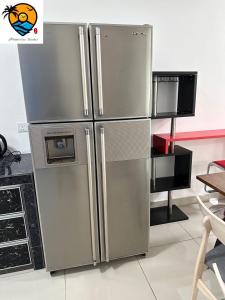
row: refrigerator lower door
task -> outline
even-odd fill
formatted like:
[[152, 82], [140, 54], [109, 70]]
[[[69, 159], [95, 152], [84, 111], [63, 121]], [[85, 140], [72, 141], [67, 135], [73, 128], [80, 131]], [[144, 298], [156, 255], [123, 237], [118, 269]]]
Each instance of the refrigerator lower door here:
[[95, 123], [95, 131], [97, 139], [97, 166], [98, 182], [99, 210], [101, 250], [101, 260], [103, 261], [145, 253], [148, 251], [150, 212], [150, 120], [134, 120], [132, 121], [100, 122]]
[[27, 116], [29, 123], [42, 123], [64, 121], [92, 120], [92, 107], [90, 85], [89, 53], [87, 24], [80, 24], [48, 23], [44, 25], [44, 45], [18, 45], [22, 79]]
[[93, 102], [94, 102], [94, 116], [96, 120], [105, 119], [136, 118], [143, 117], [149, 117], [151, 110], [151, 75], [152, 63], [151, 59], [152, 43], [152, 27], [148, 25], [141, 26], [125, 25], [95, 24], [90, 24], [90, 41], [92, 72]]
[[30, 128], [30, 133], [34, 165], [35, 169], [35, 180], [37, 191], [39, 209], [45, 256], [47, 270], [52, 271], [90, 264], [96, 264], [99, 260], [99, 247], [97, 223], [96, 193], [95, 170], [93, 144], [93, 125], [89, 123], [78, 124], [38, 125], [32, 125]]

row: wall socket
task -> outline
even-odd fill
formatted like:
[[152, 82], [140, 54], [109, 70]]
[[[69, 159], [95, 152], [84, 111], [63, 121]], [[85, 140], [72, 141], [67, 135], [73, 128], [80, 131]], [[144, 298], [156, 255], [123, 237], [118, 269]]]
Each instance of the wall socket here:
[[18, 133], [21, 133], [28, 132], [28, 123], [18, 123]]

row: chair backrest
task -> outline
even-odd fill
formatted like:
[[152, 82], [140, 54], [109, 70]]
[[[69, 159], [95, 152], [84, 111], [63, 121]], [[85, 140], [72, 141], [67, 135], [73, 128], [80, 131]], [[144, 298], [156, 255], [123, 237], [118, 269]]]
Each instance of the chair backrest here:
[[210, 218], [210, 222], [212, 229], [212, 231], [217, 238], [224, 244], [225, 244], [225, 222], [219, 218], [214, 214], [210, 211], [210, 210], [203, 202], [200, 198], [201, 197], [197, 196], [197, 199], [201, 210], [204, 216], [208, 216]]

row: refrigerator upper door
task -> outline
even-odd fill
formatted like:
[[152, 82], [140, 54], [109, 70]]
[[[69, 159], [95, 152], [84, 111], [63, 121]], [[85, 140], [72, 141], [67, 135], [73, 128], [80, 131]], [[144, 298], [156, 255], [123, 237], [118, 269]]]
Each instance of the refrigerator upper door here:
[[92, 73], [93, 99], [94, 103], [94, 115], [95, 119], [111, 119], [130, 118], [149, 117], [151, 110], [151, 75], [152, 63], [151, 59], [152, 45], [152, 27], [148, 25], [141, 26], [123, 25], [115, 25], [91, 24], [90, 29], [90, 38]]
[[146, 253], [148, 249], [150, 213], [150, 120], [132, 120], [134, 121], [102, 122], [97, 122], [95, 126], [95, 132], [97, 139], [97, 163], [99, 206], [99, 213], [101, 249], [101, 260], [108, 261], [112, 259]]
[[99, 248], [96, 199], [96, 190], [94, 152], [93, 131], [93, 125], [89, 123], [85, 123], [49, 125], [32, 125], [30, 128], [30, 134], [33, 159], [35, 171], [35, 176], [42, 233], [46, 265], [48, 271], [52, 271], [90, 264], [94, 264], [99, 261]]
[[44, 25], [44, 45], [18, 45], [25, 102], [28, 121], [32, 123], [38, 122], [43, 123], [47, 122], [68, 121], [87, 120], [92, 119], [92, 109], [90, 85], [89, 54], [88, 46], [87, 25], [83, 24], [56, 24], [50, 23]]

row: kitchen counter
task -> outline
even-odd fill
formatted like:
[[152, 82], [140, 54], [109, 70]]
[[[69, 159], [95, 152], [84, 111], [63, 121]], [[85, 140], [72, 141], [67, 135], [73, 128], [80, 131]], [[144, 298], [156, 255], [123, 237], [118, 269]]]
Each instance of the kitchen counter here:
[[32, 164], [31, 154], [22, 154], [21, 156], [21, 160], [19, 161], [15, 161], [14, 157], [11, 155], [8, 156], [3, 158], [4, 159], [0, 159], [0, 178], [2, 178], [14, 176], [19, 176], [27, 174], [31, 174], [33, 173], [33, 169]]

